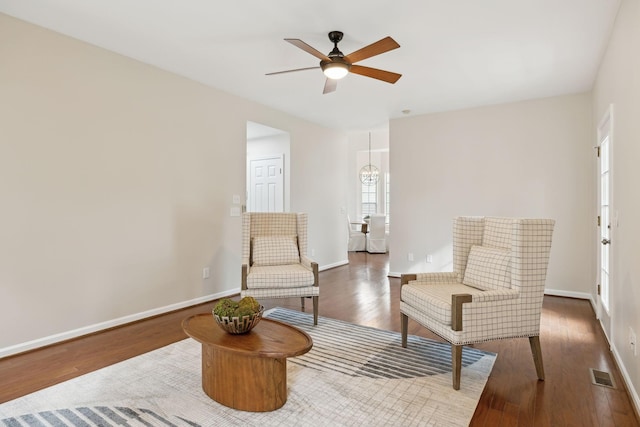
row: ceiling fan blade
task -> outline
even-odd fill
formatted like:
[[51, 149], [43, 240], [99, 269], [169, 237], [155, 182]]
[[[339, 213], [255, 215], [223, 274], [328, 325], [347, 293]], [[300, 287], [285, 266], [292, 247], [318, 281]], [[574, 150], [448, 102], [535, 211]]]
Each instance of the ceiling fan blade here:
[[331, 61], [329, 57], [324, 54], [320, 52], [303, 41], [299, 39], [284, 39], [284, 40], [305, 51], [311, 54], [319, 59], [327, 61]]
[[380, 40], [362, 48], [346, 56], [345, 59], [352, 63], [352, 64], [363, 60], [386, 52], [401, 47], [395, 40], [388, 36]]
[[295, 69], [282, 71], [267, 73], [264, 75], [274, 75], [286, 73], [301, 71], [308, 70], [317, 69], [321, 68], [318, 66], [314, 66], [316, 67], [311, 67]]
[[337, 87], [338, 80], [334, 79], [331, 79], [327, 78], [325, 84], [324, 88], [323, 93], [324, 94], [330, 93], [335, 91]]
[[384, 81], [392, 84], [396, 82], [402, 75], [400, 74], [378, 69], [356, 65], [352, 65], [349, 72], [356, 74]]

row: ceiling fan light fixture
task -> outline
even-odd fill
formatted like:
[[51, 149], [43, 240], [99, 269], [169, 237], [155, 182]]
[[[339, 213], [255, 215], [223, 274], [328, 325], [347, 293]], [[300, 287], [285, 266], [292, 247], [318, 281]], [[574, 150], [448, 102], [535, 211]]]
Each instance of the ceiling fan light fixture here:
[[339, 62], [335, 60], [331, 62], [323, 62], [321, 65], [324, 74], [327, 78], [336, 80], [344, 78], [349, 72], [349, 64], [343, 62]]

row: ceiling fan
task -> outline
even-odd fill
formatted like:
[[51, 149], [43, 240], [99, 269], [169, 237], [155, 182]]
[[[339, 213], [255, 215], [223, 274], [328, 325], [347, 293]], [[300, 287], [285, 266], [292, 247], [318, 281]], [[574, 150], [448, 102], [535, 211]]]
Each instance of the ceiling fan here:
[[331, 42], [334, 43], [334, 49], [327, 55], [323, 54], [300, 39], [284, 39], [284, 40], [309, 53], [321, 60], [319, 67], [311, 67], [275, 72], [265, 74], [271, 75], [321, 68], [327, 79], [324, 87], [323, 94], [329, 93], [336, 90], [338, 80], [346, 76], [350, 72], [394, 84], [402, 75], [400, 74], [378, 69], [357, 65], [355, 63], [400, 47], [397, 42], [388, 36], [376, 42], [362, 48], [346, 56], [338, 49], [338, 43], [343, 39], [343, 33], [339, 31], [332, 31], [327, 34]]

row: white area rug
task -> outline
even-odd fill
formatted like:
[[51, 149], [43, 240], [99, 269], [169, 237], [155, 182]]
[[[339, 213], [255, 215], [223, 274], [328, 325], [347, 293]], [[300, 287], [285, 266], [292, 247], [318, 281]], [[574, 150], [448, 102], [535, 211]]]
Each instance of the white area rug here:
[[464, 347], [461, 391], [452, 390], [449, 345], [410, 335], [408, 349], [401, 348], [400, 334], [321, 317], [315, 328], [310, 314], [279, 308], [269, 311], [265, 316], [292, 324], [308, 333], [315, 341], [312, 350], [303, 356], [287, 359], [288, 400], [283, 407], [273, 412], [257, 413], [234, 410], [221, 405], [210, 399], [201, 389], [201, 345], [194, 340], [188, 339], [0, 405], [0, 426], [308, 426], [468, 426], [495, 359], [495, 354]]

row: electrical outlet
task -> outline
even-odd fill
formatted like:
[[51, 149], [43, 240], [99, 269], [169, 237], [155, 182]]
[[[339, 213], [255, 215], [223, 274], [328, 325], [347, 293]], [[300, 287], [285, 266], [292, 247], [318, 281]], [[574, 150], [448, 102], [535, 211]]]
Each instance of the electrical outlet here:
[[202, 271], [202, 278], [204, 279], [208, 279], [210, 276], [210, 271], [209, 267], [204, 267]]
[[315, 249], [311, 249], [311, 256], [314, 257], [315, 255]]
[[426, 262], [429, 263], [433, 263], [433, 255], [428, 254], [427, 256], [426, 254]]
[[414, 261], [414, 254], [412, 253], [408, 253], [407, 259], [409, 260], [407, 261]]
[[632, 351], [634, 356], [637, 356], [637, 344], [635, 331], [630, 327], [629, 328], [629, 344], [630, 348]]

